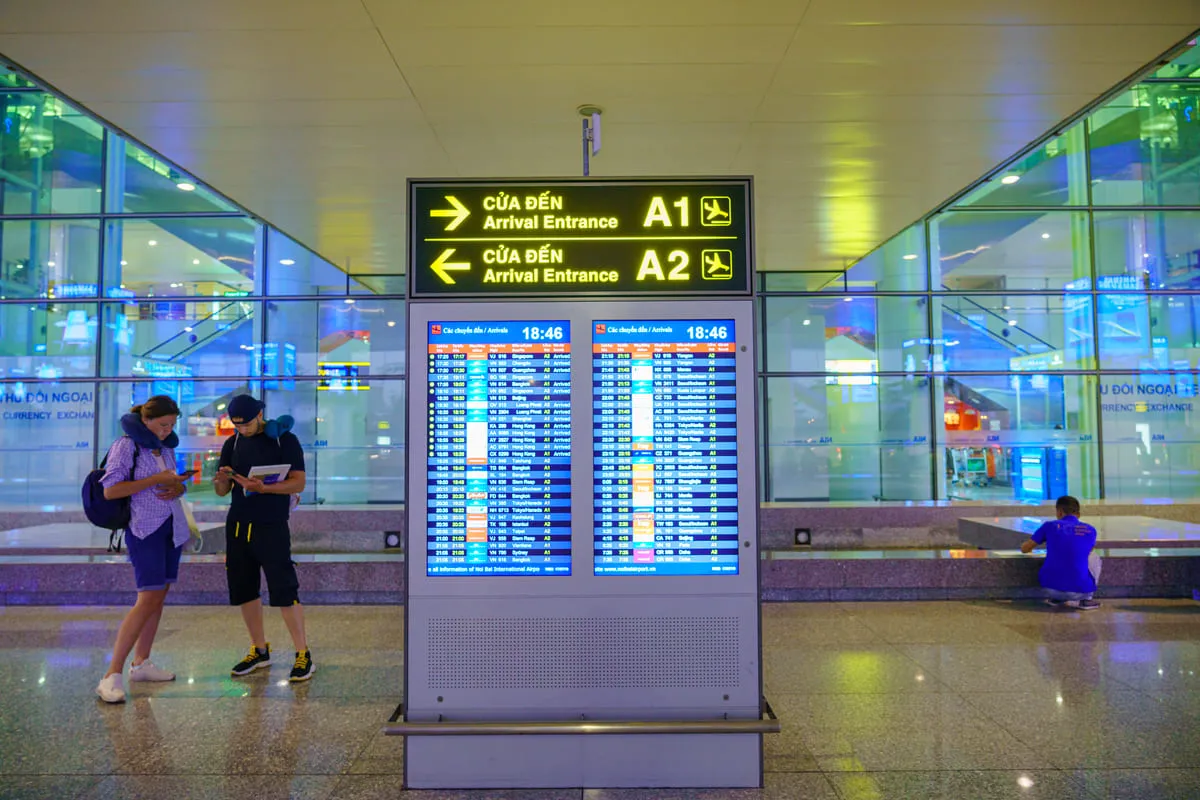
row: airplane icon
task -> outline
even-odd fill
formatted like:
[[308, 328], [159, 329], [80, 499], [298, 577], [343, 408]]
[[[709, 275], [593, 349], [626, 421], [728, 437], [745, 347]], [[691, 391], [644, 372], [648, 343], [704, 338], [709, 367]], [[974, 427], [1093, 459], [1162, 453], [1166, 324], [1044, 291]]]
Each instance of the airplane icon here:
[[703, 250], [701, 254], [702, 261], [701, 270], [701, 277], [705, 280], [729, 280], [733, 277], [732, 259], [732, 250]]
[[711, 196], [701, 197], [701, 224], [705, 226], [731, 226], [731, 201], [729, 197]]

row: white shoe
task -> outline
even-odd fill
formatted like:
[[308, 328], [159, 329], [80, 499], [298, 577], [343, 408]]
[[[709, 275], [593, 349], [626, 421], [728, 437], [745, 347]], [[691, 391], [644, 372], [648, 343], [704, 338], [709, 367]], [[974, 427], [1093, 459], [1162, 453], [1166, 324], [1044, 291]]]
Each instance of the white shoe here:
[[161, 668], [147, 660], [141, 664], [132, 666], [130, 672], [130, 682], [162, 682], [175, 680], [175, 674]]
[[122, 675], [118, 673], [106, 676], [101, 680], [96, 689], [96, 693], [104, 702], [113, 704], [125, 702], [126, 694], [123, 685]]

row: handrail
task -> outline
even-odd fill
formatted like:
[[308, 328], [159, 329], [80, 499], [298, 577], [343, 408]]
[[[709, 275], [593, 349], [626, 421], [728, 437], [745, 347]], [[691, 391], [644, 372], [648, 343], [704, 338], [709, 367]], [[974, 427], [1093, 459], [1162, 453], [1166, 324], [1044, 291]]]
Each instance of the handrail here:
[[246, 313], [227, 321], [223, 327], [218, 327], [203, 337], [167, 358], [168, 361], [175, 361], [191, 353], [248, 321], [252, 319], [253, 314]]
[[501, 735], [614, 735], [693, 734], [764, 734], [781, 732], [781, 723], [764, 697], [762, 715], [759, 719], [653, 720], [569, 720], [484, 722], [474, 721], [396, 722], [384, 726], [383, 733], [387, 735], [454, 736]]
[[[989, 315], [998, 319], [1005, 323], [1005, 327], [1012, 327], [1051, 350], [1055, 349], [1053, 345], [1019, 326], [1011, 326], [1007, 325], [1007, 319], [993, 310], [974, 301], [968, 297], [963, 295], [955, 295], [944, 298], [943, 306], [947, 300], [954, 299], [966, 302], [985, 312]], [[943, 284], [942, 289], [949, 291], [953, 291], [947, 286]]]
[[[187, 330], [182, 330], [162, 341], [141, 355], [140, 358], [155, 358], [151, 354], [173, 341], [192, 332]], [[239, 305], [241, 301], [232, 301], [219, 309], [200, 319], [195, 321], [191, 327], [194, 328], [217, 317], [222, 313], [231, 307]], [[168, 298], [165, 300], [159, 300], [156, 302], [172, 302], [175, 298]], [[195, 300], [185, 299], [188, 302], [200, 302]]]
[[944, 305], [942, 310], [949, 313], [956, 318], [969, 327], [979, 331], [996, 342], [1001, 344], [1009, 348], [1018, 353], [1029, 355], [1029, 350], [1025, 347], [1014, 342], [994, 332], [985, 326], [981, 327], [974, 325], [968, 316], [961, 310]]

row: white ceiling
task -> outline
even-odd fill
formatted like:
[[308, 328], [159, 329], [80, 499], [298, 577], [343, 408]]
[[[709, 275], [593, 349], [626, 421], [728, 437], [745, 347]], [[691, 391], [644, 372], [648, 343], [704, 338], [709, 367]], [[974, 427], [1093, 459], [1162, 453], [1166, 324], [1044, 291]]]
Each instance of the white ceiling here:
[[406, 177], [580, 175], [580, 103], [604, 107], [603, 152], [593, 162], [593, 176], [752, 174], [756, 180], [759, 269], [829, 269], [861, 256], [1199, 27], [1200, 0], [911, 0], [204, 0], [0, 0], [0, 52], [292, 235], [353, 271], [403, 272]]

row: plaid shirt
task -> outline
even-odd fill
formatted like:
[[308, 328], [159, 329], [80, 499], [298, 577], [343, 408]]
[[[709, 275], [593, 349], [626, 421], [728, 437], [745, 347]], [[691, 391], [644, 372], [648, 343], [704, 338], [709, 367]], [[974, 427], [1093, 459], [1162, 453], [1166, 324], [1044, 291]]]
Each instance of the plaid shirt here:
[[[190, 534], [180, 499], [164, 500], [157, 495], [155, 485], [131, 495], [131, 515], [130, 534], [140, 539], [145, 538], [156, 531], [168, 518], [172, 519], [174, 546], [181, 546], [188, 541]], [[136, 445], [130, 437], [124, 436], [116, 440], [109, 450], [105, 474], [101, 480], [102, 485], [107, 488], [129, 480]], [[142, 447], [139, 451], [133, 480], [140, 480], [157, 474], [174, 465], [174, 449], [161, 448], [161, 459], [154, 456], [152, 451]]]

